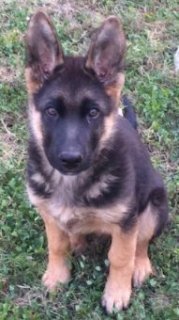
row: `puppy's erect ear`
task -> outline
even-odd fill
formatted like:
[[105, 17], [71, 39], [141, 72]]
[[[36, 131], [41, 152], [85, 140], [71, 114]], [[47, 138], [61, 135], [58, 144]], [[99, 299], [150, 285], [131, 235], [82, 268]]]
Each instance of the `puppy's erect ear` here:
[[121, 22], [114, 16], [112, 16], [107, 18], [104, 22], [96, 31], [92, 39], [90, 47], [87, 55], [86, 66], [87, 69], [91, 69], [95, 74], [101, 83], [103, 84], [108, 95], [112, 96], [117, 104], [125, 79], [124, 74], [124, 59], [126, 47], [125, 35], [124, 34]]
[[25, 77], [26, 75], [27, 89], [31, 94], [37, 91], [43, 83], [52, 73], [55, 67], [59, 65], [63, 64], [63, 51], [57, 39], [56, 31], [55, 30], [47, 15], [43, 11], [39, 11], [31, 18], [25, 38], [26, 46], [27, 61], [26, 72]]

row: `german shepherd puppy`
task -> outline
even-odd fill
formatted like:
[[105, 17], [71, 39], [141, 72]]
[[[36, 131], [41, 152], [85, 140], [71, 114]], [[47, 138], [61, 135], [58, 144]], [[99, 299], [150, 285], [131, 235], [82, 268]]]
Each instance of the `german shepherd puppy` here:
[[48, 17], [42, 12], [38, 12], [31, 18], [26, 36], [27, 62], [25, 75], [29, 100], [29, 109], [30, 131], [27, 188], [29, 197], [44, 221], [48, 240], [48, 248], [49, 260], [47, 269], [43, 277], [43, 283], [50, 290], [54, 289], [58, 283], [66, 283], [70, 278], [70, 272], [66, 262], [67, 256], [74, 246], [78, 245], [84, 235], [94, 232], [111, 235], [111, 244], [108, 255], [110, 265], [109, 272], [102, 299], [102, 304], [106, 309], [108, 313], [127, 307], [131, 296], [131, 284], [138, 286], [152, 273], [152, 267], [148, 255], [148, 247], [150, 240], [160, 233], [166, 223], [168, 214], [167, 199], [162, 179], [152, 166], [145, 146], [141, 143], [137, 132], [125, 118], [118, 115], [118, 108], [120, 95], [124, 82], [124, 67], [125, 39], [121, 23], [117, 18], [112, 16], [106, 19], [93, 36], [90, 47], [85, 57], [65, 56], [59, 42], [54, 28]]

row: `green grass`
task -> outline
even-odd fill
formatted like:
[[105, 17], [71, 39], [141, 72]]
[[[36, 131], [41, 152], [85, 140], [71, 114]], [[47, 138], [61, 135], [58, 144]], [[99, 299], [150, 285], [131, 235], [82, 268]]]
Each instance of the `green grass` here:
[[151, 246], [150, 253], [154, 265], [157, 271], [157, 277], [149, 279], [141, 290], [134, 290], [131, 305], [127, 311], [118, 313], [114, 318], [120, 320], [136, 319], [159, 320], [179, 320], [179, 285], [178, 281], [179, 267], [179, 217], [177, 213], [179, 206], [179, 76], [174, 74], [173, 55], [178, 45], [179, 22], [178, 0], [146, 1], [137, 1], [123, 0], [119, 1], [105, 0], [88, 2], [80, 0], [67, 2], [63, 1], [15, 1], [1, 1], [0, 20], [0, 100], [0, 258], [0, 320], [41, 320], [54, 319], [67, 320], [71, 319], [86, 320], [111, 319], [104, 315], [99, 303], [103, 288], [107, 271], [107, 265], [106, 254], [101, 255], [101, 248], [95, 243], [95, 251], [90, 249], [82, 256], [71, 260], [73, 278], [69, 285], [59, 289], [58, 293], [49, 295], [41, 285], [41, 278], [46, 265], [46, 242], [43, 223], [40, 218], [28, 202], [25, 190], [25, 169], [27, 130], [26, 107], [26, 96], [23, 73], [24, 65], [24, 58], [23, 35], [26, 29], [28, 17], [43, 3], [47, 6], [47, 10], [52, 16], [66, 52], [76, 53], [85, 52], [92, 29], [96, 26], [108, 15], [114, 14], [121, 17], [123, 21], [128, 42], [128, 48], [125, 92], [131, 97], [135, 104], [139, 119], [141, 134], [151, 150], [151, 154], [154, 165], [159, 169], [163, 176], [168, 190], [171, 219], [170, 225], [164, 234]]

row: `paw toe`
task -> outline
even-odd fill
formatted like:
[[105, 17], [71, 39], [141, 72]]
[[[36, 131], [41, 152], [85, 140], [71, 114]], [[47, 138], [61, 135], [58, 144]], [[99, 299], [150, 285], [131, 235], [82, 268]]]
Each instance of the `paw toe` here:
[[131, 292], [131, 290], [123, 290], [119, 289], [119, 290], [112, 292], [105, 292], [102, 298], [102, 305], [105, 309], [108, 314], [110, 314], [114, 312], [118, 312], [119, 311], [127, 308], [129, 304]]
[[154, 273], [149, 258], [146, 259], [136, 260], [134, 271], [133, 278], [133, 285], [136, 287], [140, 287], [145, 280], [152, 274]]
[[63, 267], [65, 268], [59, 268], [55, 270], [56, 269], [47, 269], [42, 278], [42, 281], [45, 287], [50, 291], [54, 291], [59, 283], [63, 284], [67, 283], [70, 279], [70, 273], [67, 267]]

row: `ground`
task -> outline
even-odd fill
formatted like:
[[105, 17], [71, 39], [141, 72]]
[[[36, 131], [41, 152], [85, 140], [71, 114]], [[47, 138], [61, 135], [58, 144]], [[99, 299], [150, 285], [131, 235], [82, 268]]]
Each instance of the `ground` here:
[[178, 0], [140, 0], [136, 1], [124, 0], [63, 1], [47, 0], [41, 1], [13, 0], [1, 1], [0, 18], [0, 167], [0, 311], [0, 320], [42, 320], [55, 319], [66, 320], [73, 319], [88, 320], [111, 319], [104, 314], [99, 303], [104, 285], [108, 264], [105, 253], [101, 255], [101, 247], [95, 246], [95, 250], [89, 250], [84, 254], [70, 261], [73, 272], [73, 278], [69, 285], [59, 289], [58, 293], [48, 295], [41, 284], [41, 278], [47, 261], [44, 227], [40, 218], [28, 202], [25, 190], [25, 172], [27, 129], [27, 115], [26, 111], [27, 97], [25, 89], [24, 73], [24, 45], [23, 38], [30, 15], [39, 7], [45, 7], [56, 25], [60, 39], [66, 52], [77, 53], [84, 53], [88, 45], [91, 32], [107, 15], [115, 14], [122, 19], [127, 37], [128, 50], [126, 62], [126, 82], [124, 91], [134, 102], [139, 120], [140, 132], [151, 153], [153, 162], [163, 176], [168, 190], [171, 222], [165, 232], [150, 248], [150, 255], [156, 270], [156, 277], [150, 278], [142, 288], [134, 290], [129, 310], [114, 315], [113, 319], [122, 320], [132, 319], [141, 320], [172, 320], [179, 319], [179, 285], [178, 281], [179, 267], [179, 218], [177, 214], [179, 209], [179, 144], [178, 140], [179, 132], [179, 75], [175, 74], [173, 60], [174, 53], [179, 45], [179, 5]]

